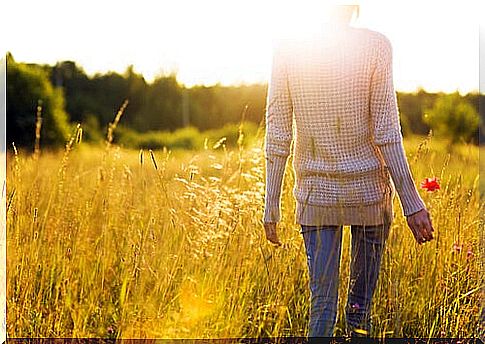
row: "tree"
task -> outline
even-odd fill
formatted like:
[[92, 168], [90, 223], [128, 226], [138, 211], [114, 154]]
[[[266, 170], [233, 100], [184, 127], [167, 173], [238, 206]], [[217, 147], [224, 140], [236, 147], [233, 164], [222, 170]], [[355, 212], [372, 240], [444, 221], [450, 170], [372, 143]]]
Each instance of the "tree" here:
[[12, 55], [10, 53], [7, 57], [7, 138], [8, 143], [14, 142], [19, 145], [32, 145], [35, 138], [35, 124], [36, 120], [37, 106], [41, 104], [42, 110], [42, 116], [41, 139], [42, 144], [53, 145], [64, 145], [69, 136], [70, 129], [68, 116], [64, 108], [64, 98], [62, 89], [53, 87], [45, 70], [38, 66], [15, 62]]
[[139, 112], [133, 122], [136, 129], [143, 132], [153, 130], [174, 130], [183, 127], [182, 106], [182, 89], [177, 81], [176, 76], [174, 74], [166, 76], [160, 76], [156, 78], [147, 90], [144, 107]]
[[88, 93], [90, 89], [90, 81], [84, 70], [77, 65], [74, 61], [62, 61], [64, 62], [59, 62], [50, 69], [51, 83], [56, 87], [63, 87], [66, 104], [66, 110], [69, 114], [72, 121], [75, 122], [83, 122], [85, 113], [94, 111], [96, 106]]
[[460, 141], [469, 142], [474, 139], [474, 135], [477, 131], [479, 125], [480, 119], [476, 108], [463, 98], [457, 92], [450, 94], [443, 94], [437, 99], [432, 108], [427, 111], [424, 120], [433, 130], [437, 136], [447, 137], [450, 141], [450, 145]]

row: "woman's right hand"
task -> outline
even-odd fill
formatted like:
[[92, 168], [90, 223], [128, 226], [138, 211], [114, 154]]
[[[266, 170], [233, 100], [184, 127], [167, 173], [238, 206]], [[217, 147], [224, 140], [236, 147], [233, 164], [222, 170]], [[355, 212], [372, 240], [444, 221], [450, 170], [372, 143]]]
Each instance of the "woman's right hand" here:
[[433, 235], [432, 233], [434, 230], [429, 213], [426, 208], [425, 208], [415, 213], [407, 216], [407, 221], [408, 225], [412, 232], [418, 244], [422, 244], [433, 239]]

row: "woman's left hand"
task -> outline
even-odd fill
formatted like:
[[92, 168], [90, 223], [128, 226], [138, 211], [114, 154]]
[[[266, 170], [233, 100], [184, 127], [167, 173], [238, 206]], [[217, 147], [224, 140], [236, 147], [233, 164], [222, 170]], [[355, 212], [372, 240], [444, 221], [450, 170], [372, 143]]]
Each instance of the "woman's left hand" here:
[[265, 222], [264, 225], [266, 236], [267, 239], [274, 244], [278, 245], [278, 246], [282, 245], [282, 244], [278, 237], [277, 232], [277, 223], [275, 222]]

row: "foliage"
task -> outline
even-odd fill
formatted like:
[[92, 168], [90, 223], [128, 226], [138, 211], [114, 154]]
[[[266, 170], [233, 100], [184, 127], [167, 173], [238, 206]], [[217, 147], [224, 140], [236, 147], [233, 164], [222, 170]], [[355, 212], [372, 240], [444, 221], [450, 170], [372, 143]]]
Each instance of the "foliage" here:
[[97, 116], [88, 113], [84, 117], [84, 119], [81, 124], [83, 131], [83, 140], [94, 142], [98, 142], [98, 143], [103, 141], [103, 133]]
[[[243, 120], [259, 125], [263, 125], [264, 119], [267, 85], [261, 84], [230, 86], [215, 85], [187, 87], [179, 83], [175, 74], [159, 75], [152, 82], [147, 82], [141, 74], [137, 73], [132, 65], [127, 67], [124, 73], [108, 72], [89, 76], [79, 65], [72, 61], [62, 61], [53, 66], [45, 65], [28, 65], [29, 70], [35, 70], [49, 77], [54, 90], [61, 88], [64, 93], [66, 110], [74, 123], [81, 123], [86, 129], [85, 140], [96, 141], [106, 133], [108, 124], [124, 100], [128, 98], [129, 102], [121, 123], [132, 132], [129, 141], [133, 143], [133, 147], [142, 146], [159, 147], [162, 141], [175, 146], [180, 144], [162, 140], [162, 134], [156, 132], [171, 132], [186, 127], [193, 127], [200, 131], [215, 130], [227, 124], [235, 124]], [[397, 97], [404, 137], [414, 134], [428, 134], [431, 125], [424, 118], [425, 112], [445, 95], [437, 93], [429, 93], [421, 89], [414, 93], [397, 92]], [[35, 115], [35, 106], [28, 102], [12, 104], [8, 109], [9, 125], [8, 140], [10, 144], [14, 139], [19, 146], [32, 141]], [[20, 99], [22, 94], [23, 80], [16, 80], [18, 75], [10, 72], [9, 85], [9, 93]], [[479, 100], [485, 96], [477, 93], [471, 93], [459, 98], [470, 104], [478, 111]], [[201, 144], [187, 138], [180, 146], [192, 147]], [[475, 144], [479, 133], [478, 126], [471, 136]], [[194, 129], [186, 129], [186, 136], [194, 134]], [[136, 142], [135, 135], [146, 142]], [[136, 133], [147, 134], [141, 136]]]
[[416, 93], [397, 92], [397, 99], [400, 112], [400, 116], [404, 135], [408, 135], [415, 134], [424, 135], [428, 134], [430, 128], [428, 124], [422, 120], [426, 108], [433, 104], [437, 96], [437, 94], [425, 92], [423, 89], [419, 89]]
[[41, 131], [41, 136], [42, 144], [47, 145], [64, 145], [68, 137], [70, 129], [68, 116], [65, 110], [63, 93], [62, 89], [53, 87], [49, 80], [48, 76], [44, 70], [38, 66], [15, 62], [11, 54], [7, 55], [7, 117], [8, 137], [9, 143], [13, 141], [20, 146], [25, 145], [32, 146], [35, 138], [36, 115], [38, 111], [38, 106], [41, 105], [41, 114], [42, 118]]
[[[227, 124], [221, 128], [209, 130], [201, 132], [195, 127], [191, 126], [184, 128], [178, 129], [172, 132], [168, 131], [151, 131], [144, 133], [139, 133], [124, 126], [117, 127], [116, 141], [121, 145], [128, 148], [149, 149], [161, 149], [165, 147], [169, 149], [188, 149], [193, 150], [202, 149], [205, 147], [211, 147], [224, 137], [224, 142], [227, 147], [232, 147], [236, 146], [239, 135], [239, 124]], [[254, 139], [258, 127], [253, 122], [243, 122], [242, 131], [245, 141]]]
[[245, 118], [256, 123], [260, 123], [264, 113], [266, 85], [223, 86], [217, 85], [209, 87], [205, 86], [195, 86], [187, 89], [177, 81], [175, 74], [159, 75], [152, 83], [147, 83], [141, 74], [136, 73], [133, 66], [128, 66], [123, 75], [113, 72], [99, 74], [89, 77], [74, 61], [62, 61], [51, 68], [51, 80], [53, 84], [64, 87], [67, 101], [67, 109], [74, 121], [83, 122], [88, 115], [96, 116], [101, 126], [106, 126], [124, 99], [129, 99], [130, 104], [125, 113], [123, 122], [128, 127], [139, 132], [145, 132], [165, 130], [171, 131], [187, 126], [193, 126], [201, 130], [220, 128], [226, 124], [239, 122], [244, 108], [248, 105]]
[[437, 99], [432, 108], [429, 109], [424, 117], [424, 121], [430, 126], [437, 135], [448, 138], [452, 144], [460, 141], [469, 142], [472, 140], [477, 141], [475, 135], [479, 126], [480, 119], [477, 111], [475, 107], [461, 97], [458, 92], [450, 94], [443, 94]]

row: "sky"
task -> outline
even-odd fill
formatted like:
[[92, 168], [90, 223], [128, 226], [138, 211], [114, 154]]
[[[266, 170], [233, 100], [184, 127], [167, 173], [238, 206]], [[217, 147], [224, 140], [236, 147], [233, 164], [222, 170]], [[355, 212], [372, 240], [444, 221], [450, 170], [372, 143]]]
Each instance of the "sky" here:
[[[325, 1], [309, 0], [290, 1], [282, 0], [194, 0], [152, 1], [102, 0], [68, 1], [52, 0], [36, 1], [8, 0], [1, 5], [3, 16], [0, 26], [1, 31], [0, 50], [12, 52], [16, 61], [54, 64], [62, 60], [74, 60], [89, 74], [110, 71], [123, 72], [130, 64], [150, 82], [158, 75], [175, 72], [179, 81], [188, 86], [199, 84], [236, 84], [268, 81], [273, 44], [277, 39], [314, 30], [321, 24]], [[393, 47], [394, 80], [397, 91], [413, 91], [420, 87], [432, 92], [438, 91], [451, 92], [458, 90], [462, 93], [479, 90], [479, 20], [479, 13], [485, 13], [485, 0], [440, 1], [432, 0], [360, 0], [360, 18], [352, 25], [380, 31], [390, 39]]]

